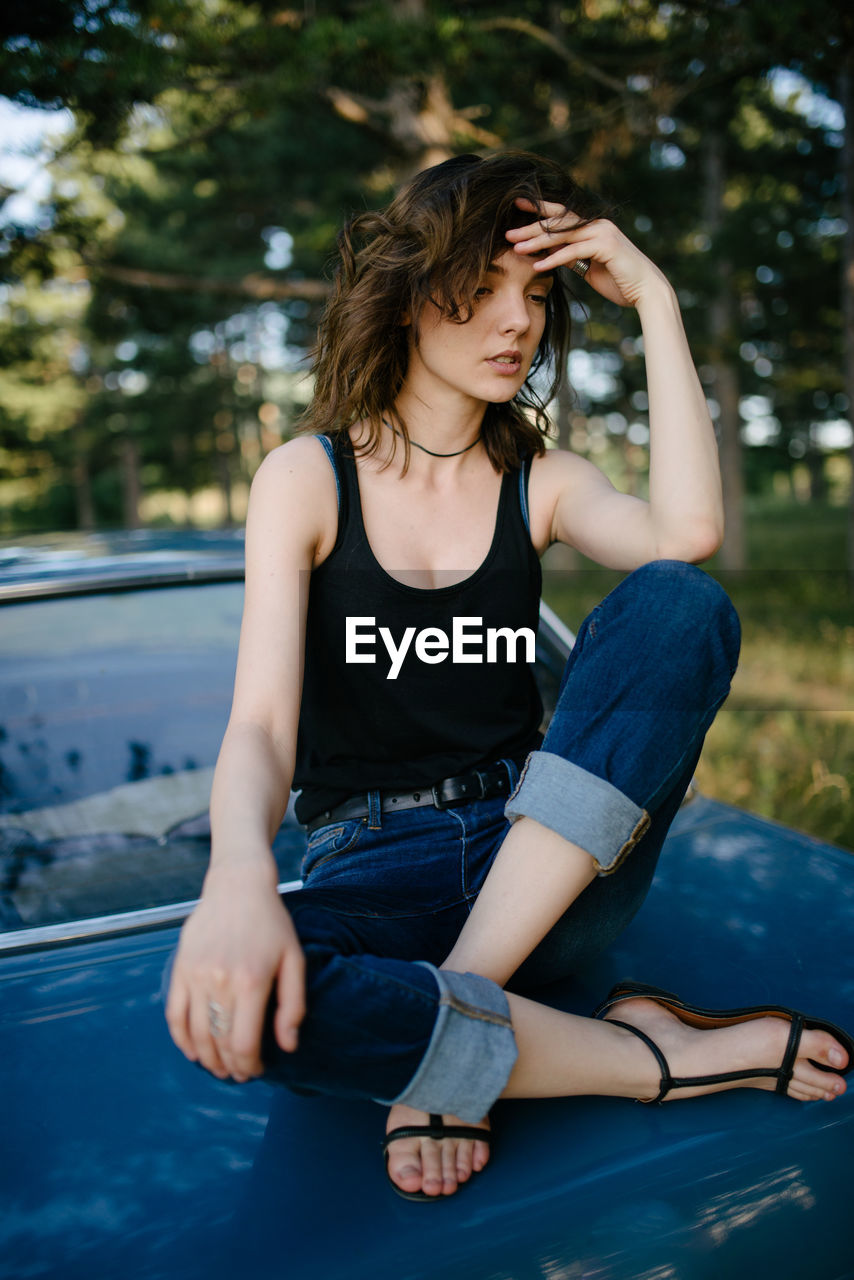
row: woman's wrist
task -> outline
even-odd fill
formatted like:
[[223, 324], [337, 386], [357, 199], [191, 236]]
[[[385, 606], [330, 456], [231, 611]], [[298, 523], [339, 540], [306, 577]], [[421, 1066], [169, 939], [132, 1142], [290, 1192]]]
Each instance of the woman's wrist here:
[[270, 847], [242, 844], [239, 848], [226, 849], [220, 848], [213, 851], [203, 886], [203, 894], [213, 888], [227, 890], [232, 887], [256, 886], [278, 889], [278, 868]]
[[676, 292], [669, 280], [657, 269], [655, 274], [646, 283], [636, 305], [636, 309], [643, 325], [646, 319], [659, 319], [664, 311], [681, 322], [681, 313]]
[[675, 289], [665, 275], [659, 272], [649, 279], [635, 305], [635, 309], [640, 317], [641, 328], [648, 324], [659, 324], [663, 318], [673, 320], [681, 326], [682, 315]]

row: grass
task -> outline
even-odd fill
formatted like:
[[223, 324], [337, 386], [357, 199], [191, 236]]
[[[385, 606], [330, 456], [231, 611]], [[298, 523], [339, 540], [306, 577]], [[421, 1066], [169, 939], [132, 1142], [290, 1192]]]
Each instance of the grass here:
[[[755, 501], [748, 510], [749, 571], [725, 573], [712, 562], [706, 567], [727, 589], [742, 619], [743, 638], [740, 664], [730, 696], [710, 730], [696, 776], [701, 792], [768, 817], [854, 851], [854, 601], [845, 572], [845, 508], [764, 501]], [[587, 568], [577, 573], [546, 574], [545, 598], [573, 626], [622, 576]]]

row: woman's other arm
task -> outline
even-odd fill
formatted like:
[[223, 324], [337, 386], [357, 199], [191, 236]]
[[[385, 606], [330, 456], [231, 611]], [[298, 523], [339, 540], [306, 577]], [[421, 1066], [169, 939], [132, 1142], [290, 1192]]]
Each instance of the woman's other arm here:
[[[166, 1015], [173, 1038], [185, 1055], [219, 1076], [243, 1080], [261, 1072], [260, 1044], [267, 1004], [275, 986], [278, 1005], [274, 1033], [283, 1050], [294, 1050], [304, 1009], [304, 970], [302, 953], [292, 922], [277, 893], [277, 870], [271, 846], [287, 805], [292, 777], [301, 688], [308, 581], [312, 566], [327, 554], [334, 540], [337, 521], [334, 477], [319, 444], [310, 439], [299, 439], [279, 448], [264, 461], [253, 482], [246, 531], [246, 591], [232, 710], [217, 762], [211, 800], [212, 852], [200, 903], [184, 927], [173, 970]], [[220, 1005], [231, 1027], [216, 1038], [211, 1034], [209, 1002]]]

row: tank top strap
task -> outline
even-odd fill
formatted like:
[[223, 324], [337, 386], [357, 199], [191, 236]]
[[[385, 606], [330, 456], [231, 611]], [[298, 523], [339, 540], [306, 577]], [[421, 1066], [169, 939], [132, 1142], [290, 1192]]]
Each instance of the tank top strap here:
[[340, 512], [341, 502], [341, 483], [336, 462], [334, 446], [332, 441], [329, 436], [322, 434], [317, 437], [329, 459], [335, 478], [338, 508]]
[[533, 457], [530, 455], [523, 460], [518, 473], [518, 492], [519, 506], [524, 527], [530, 537], [530, 524], [528, 500], [528, 488], [530, 473]]
[[[329, 460], [335, 478], [338, 514], [338, 525], [336, 539], [331, 555], [339, 550], [346, 536], [348, 520], [353, 506], [352, 487], [345, 461], [347, 454], [342, 448], [343, 443], [349, 443], [341, 433], [333, 437], [321, 434], [317, 436]], [[356, 499], [358, 502], [358, 491], [356, 491]]]

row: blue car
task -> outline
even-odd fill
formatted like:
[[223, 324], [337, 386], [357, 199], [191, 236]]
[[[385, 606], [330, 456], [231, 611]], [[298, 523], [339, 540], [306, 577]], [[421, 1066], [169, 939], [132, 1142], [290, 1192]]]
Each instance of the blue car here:
[[[854, 1089], [832, 1103], [801, 1104], [753, 1089], [714, 1094], [670, 1107], [598, 1097], [499, 1103], [494, 1111], [495, 1155], [487, 1171], [456, 1195], [429, 1208], [398, 1199], [385, 1178], [381, 1149], [384, 1114], [375, 1104], [297, 1096], [259, 1082], [239, 1086], [216, 1080], [182, 1058], [168, 1036], [162, 1010], [161, 975], [202, 884], [209, 847], [207, 801], [214, 758], [228, 717], [242, 600], [242, 544], [239, 536], [145, 534], [0, 547], [0, 983], [2, 1127], [0, 1277], [69, 1280], [233, 1280], [717, 1280], [720, 1276], [783, 1280], [839, 1280], [854, 1276], [854, 1230], [847, 1179], [854, 1153]], [[588, 1014], [617, 980], [629, 977], [664, 987], [701, 1006], [785, 1003], [854, 1030], [854, 857], [840, 850], [696, 794], [679, 811], [646, 905], [616, 945], [589, 970], [542, 993], [560, 1007]], [[548, 707], [573, 638], [561, 622], [543, 608], [536, 665]], [[296, 882], [305, 839], [289, 811], [274, 845], [283, 885]]]

